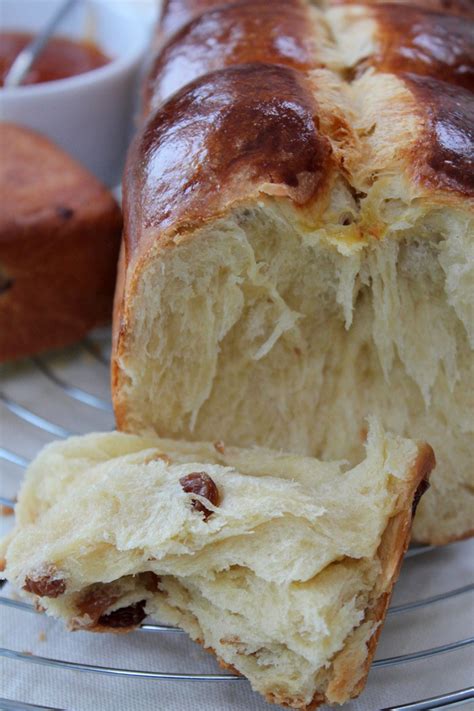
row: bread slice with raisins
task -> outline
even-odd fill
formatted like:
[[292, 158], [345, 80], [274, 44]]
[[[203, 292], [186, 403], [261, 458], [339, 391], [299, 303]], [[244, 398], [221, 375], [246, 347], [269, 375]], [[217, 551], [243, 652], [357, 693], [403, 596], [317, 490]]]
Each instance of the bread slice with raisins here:
[[70, 629], [123, 632], [137, 627], [148, 613], [181, 627], [206, 648], [212, 650], [222, 664], [248, 677], [254, 689], [273, 702], [304, 709], [326, 703], [341, 703], [359, 694], [364, 685], [392, 591], [410, 536], [412, 513], [435, 461], [430, 446], [385, 434], [377, 423], [371, 423], [365, 460], [348, 471], [341, 462], [323, 463], [311, 458], [262, 449], [236, 449], [219, 443], [188, 443], [122, 434], [94, 434], [49, 445], [31, 465], [18, 503], [16, 528], [3, 544], [6, 578], [50, 615], [64, 619]]

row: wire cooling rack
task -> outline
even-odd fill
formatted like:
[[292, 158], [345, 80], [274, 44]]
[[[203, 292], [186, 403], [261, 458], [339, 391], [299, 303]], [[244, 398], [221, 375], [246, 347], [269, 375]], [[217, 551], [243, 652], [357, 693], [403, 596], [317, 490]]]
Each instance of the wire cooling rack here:
[[[30, 359], [19, 364], [3, 366], [0, 370], [0, 471], [1, 480], [0, 501], [6, 513], [13, 506], [22, 472], [36, 452], [48, 441], [94, 430], [113, 429], [114, 423], [109, 391], [108, 370], [110, 350], [110, 330], [98, 330], [74, 348]], [[428, 622], [430, 633], [438, 626], [441, 635], [450, 633], [449, 617], [456, 621], [462, 609], [468, 622], [474, 583], [452, 577], [449, 566], [457, 546], [457, 556], [464, 554], [458, 547], [470, 545], [469, 541], [438, 550], [427, 547], [411, 548], [395, 598], [408, 596], [408, 600], [391, 606], [381, 645], [382, 649], [392, 649], [390, 628], [392, 621], [407, 617], [414, 621], [407, 626], [413, 639], [413, 629], [419, 624], [419, 649], [377, 658], [373, 664], [369, 688], [378, 671], [401, 667], [399, 677], [389, 677], [383, 689], [411, 677], [406, 670], [420, 664], [419, 674], [423, 675], [422, 661], [431, 665], [441, 655], [446, 655], [438, 673], [446, 691], [425, 699], [394, 705], [365, 706], [363, 699], [348, 706], [365, 711], [385, 711], [451, 708], [474, 701], [474, 687], [452, 690], [450, 679], [459, 677], [459, 668], [469, 669], [474, 640], [464, 622], [460, 629], [466, 633], [451, 641], [445, 641], [442, 636], [437, 644], [422, 645], [423, 633]], [[161, 646], [160, 663], [178, 664], [176, 670], [169, 672], [141, 669], [139, 647], [136, 643], [126, 650], [127, 666], [77, 661], [1, 646], [0, 654], [6, 664], [19, 662], [51, 671], [80, 672], [91, 677], [114, 678], [121, 684], [131, 684], [130, 678], [175, 683], [188, 681], [207, 683], [207, 698], [212, 700], [213, 688], [248, 684], [243, 677], [217, 671], [209, 657], [212, 673], [200, 673], [189, 668], [203, 666], [194, 647], [186, 657], [173, 655], [169, 641], [185, 635], [179, 629], [149, 622], [129, 637], [153, 636]], [[27, 628], [32, 619], [41, 617], [30, 604], [21, 601], [6, 587], [0, 596], [0, 610], [6, 615], [20, 615], [20, 624]], [[38, 705], [36, 697], [19, 700], [0, 699], [0, 709], [15, 711], [22, 709], [48, 709], [62, 711], [64, 707]], [[271, 708], [259, 699], [236, 706], [234, 702], [228, 708]], [[423, 590], [432, 589], [433, 574], [440, 578], [440, 587], [445, 588], [447, 580], [451, 586], [428, 596]], [[55, 636], [65, 634], [57, 621], [47, 620]], [[85, 642], [80, 632], [74, 650], [83, 656]], [[146, 699], [140, 709], [165, 708], [182, 709], [180, 705], [146, 706]], [[226, 709], [226, 696], [221, 694], [215, 708]], [[430, 582], [429, 588], [417, 575], [423, 561], [422, 578], [428, 575]], [[13, 517], [9, 516], [2, 519], [2, 529], [8, 527]], [[5, 679], [13, 680], [14, 676], [5, 665]], [[7, 692], [17, 686], [13, 681], [4, 685]], [[94, 708], [106, 708], [104, 698]], [[429, 614], [423, 623], [420, 618], [420, 613]], [[412, 590], [418, 592], [414, 600], [409, 597]], [[128, 711], [128, 702], [117, 708]], [[468, 684], [469, 675], [460, 675]], [[123, 647], [119, 659], [124, 660]]]

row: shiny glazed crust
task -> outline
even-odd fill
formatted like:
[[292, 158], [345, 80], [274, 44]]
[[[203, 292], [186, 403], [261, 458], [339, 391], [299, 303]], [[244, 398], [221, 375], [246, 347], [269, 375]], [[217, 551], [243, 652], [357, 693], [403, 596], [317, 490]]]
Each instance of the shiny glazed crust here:
[[[193, 206], [209, 204], [205, 212], [214, 216], [224, 207], [222, 195], [214, 196], [216, 183], [226, 195], [226, 206], [254, 193], [256, 185], [268, 182], [278, 187], [278, 194], [292, 195], [299, 166], [298, 155], [310, 148], [310, 142], [322, 142], [320, 123], [326, 108], [327, 98], [316, 82], [310, 89], [305, 80], [314, 68], [325, 66], [350, 82], [369, 69], [399, 77], [406, 90], [400, 110], [416, 111], [419, 116], [418, 132], [411, 146], [399, 146], [404, 155], [401, 167], [430, 194], [433, 188], [441, 192], [473, 197], [474, 164], [466, 147], [474, 143], [472, 120], [474, 101], [472, 93], [459, 91], [458, 86], [473, 90], [474, 22], [416, 6], [401, 10], [396, 3], [336, 7], [325, 14], [302, 0], [284, 1], [276, 11], [272, 2], [243, 0], [232, 3], [215, 0], [168, 0], [164, 5], [157, 35], [168, 38], [166, 44], [158, 47], [145, 84], [145, 113], [152, 112], [130, 155], [125, 183], [132, 205], [139, 199], [145, 230], [153, 224], [163, 236], [169, 226], [178, 233], [185, 220], [188, 230], [207, 216]], [[342, 48], [336, 44], [328, 48], [333, 12], [349, 33], [358, 31], [360, 19], [374, 23], [373, 47], [352, 67], [342, 70], [337, 56]], [[128, 258], [145, 253], [140, 223], [126, 224], [125, 237]], [[303, 141], [290, 136], [291, 129], [298, 130], [299, 124], [290, 125], [303, 106], [306, 113]], [[309, 169], [326, 176], [329, 170], [328, 149]], [[270, 136], [280, 124], [285, 128], [286, 146], [274, 145]], [[234, 173], [234, 161], [240, 163], [238, 191], [229, 182], [229, 165]], [[349, 160], [339, 166], [354, 185], [358, 178]], [[277, 151], [285, 156], [285, 172], [273, 171]], [[350, 157], [357, 147], [350, 133], [344, 149]], [[337, 127], [323, 126], [323, 133], [335, 140]], [[305, 193], [304, 203], [321, 198], [314, 190]], [[265, 115], [270, 117], [262, 136], [257, 127]], [[253, 116], [256, 130], [253, 136], [246, 135]], [[165, 203], [171, 218], [161, 222]], [[182, 90], [164, 105], [163, 100]], [[212, 35], [212, 48], [204, 41]], [[438, 3], [432, 2], [428, 5], [439, 10]], [[293, 116], [287, 107], [294, 102]], [[258, 164], [254, 155], [258, 141]], [[339, 42], [348, 41], [343, 33]], [[178, 156], [173, 165], [170, 156]]]
[[397, 73], [408, 72], [428, 76], [474, 91], [474, 33], [473, 24], [461, 16], [443, 14], [438, 11], [409, 6], [400, 11], [400, 6], [394, 3], [375, 6], [370, 13], [376, 22], [378, 46], [376, 51], [369, 61], [371, 66], [379, 71]]
[[[318, 108], [303, 74], [279, 65], [248, 63], [212, 73], [198, 79], [174, 95], [157, 114], [151, 116], [143, 132], [137, 138], [130, 154], [126, 182], [127, 200], [140, 200], [142, 207], [140, 228], [146, 229], [159, 227], [163, 234], [201, 223], [223, 211], [232, 203], [262, 191], [288, 196], [301, 205], [315, 199], [331, 171], [331, 148], [328, 140], [317, 128], [314, 121]], [[130, 250], [143, 251], [143, 242], [133, 242], [139, 232], [132, 224], [126, 233], [132, 239], [125, 242]]]
[[91, 328], [108, 322], [110, 318], [121, 229], [121, 215], [118, 206], [108, 191], [90, 174], [65, 153], [42, 136], [17, 126], [0, 124], [0, 192], [3, 197], [0, 207], [0, 361], [26, 356], [51, 348], [63, 346], [78, 340]]
[[[145, 81], [144, 106], [146, 114], [150, 109], [150, 99], [155, 108], [178, 89], [204, 74], [217, 69], [253, 62], [283, 65], [302, 70], [307, 70], [317, 65], [318, 49], [318, 34], [324, 38], [325, 28], [317, 23], [317, 14], [300, 0], [278, 0], [270, 4], [265, 0], [258, 0], [252, 3], [236, 3], [217, 7], [197, 16], [178, 30], [155, 56]], [[314, 37], [308, 33], [308, 27], [313, 27]], [[207, 40], [212, 36], [212, 46]]]
[[[321, 11], [304, 0], [277, 1], [277, 6], [264, 0], [228, 2], [216, 0], [168, 0], [164, 4], [157, 34], [160, 40], [145, 85], [145, 113], [156, 109], [167, 98], [193, 80], [219, 69], [257, 62], [288, 66], [307, 74], [313, 68], [325, 66], [340, 73], [341, 67], [335, 59], [353, 34], [359, 32], [360, 20], [374, 23], [373, 47], [355, 65], [342, 70], [342, 77], [351, 81], [369, 69], [397, 76], [408, 89], [406, 101], [412, 100], [420, 117], [419, 136], [406, 162], [414, 178], [442, 191], [454, 191], [471, 198], [474, 194], [474, 131], [472, 117], [474, 110], [474, 7], [471, 0], [421, 0], [401, 11], [399, 3], [349, 3], [334, 1], [328, 3], [329, 11]], [[346, 25], [347, 33], [340, 35], [333, 23], [333, 5]], [[233, 120], [238, 123], [238, 96], [234, 96], [235, 110]], [[435, 183], [428, 176], [433, 162], [437, 175]], [[329, 50], [332, 30], [334, 45]], [[205, 40], [212, 36], [212, 48]], [[457, 91], [461, 86], [469, 92]], [[155, 120], [161, 121], [159, 111]]]

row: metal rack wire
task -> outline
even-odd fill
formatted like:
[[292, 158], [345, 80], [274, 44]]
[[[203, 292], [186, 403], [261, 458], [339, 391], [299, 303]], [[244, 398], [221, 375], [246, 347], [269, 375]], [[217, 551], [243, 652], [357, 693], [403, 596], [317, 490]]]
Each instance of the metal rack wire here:
[[[82, 663], [47, 657], [0, 647], [0, 657], [25, 663], [63, 670], [115, 677], [129, 677], [160, 681], [170, 680], [175, 681], [227, 683], [246, 683], [243, 677], [228, 673], [202, 674], [186, 672], [161, 672]], [[28, 375], [34, 373], [47, 380], [48, 384], [64, 396], [105, 414], [112, 415], [111, 401], [71, 382], [55, 369], [55, 355], [32, 358], [24, 367]], [[7, 388], [12, 376], [7, 367], [5, 372], [0, 371], [0, 414], [7, 412], [21, 423], [26, 423], [42, 433], [57, 438], [63, 438], [77, 433], [24, 404], [8, 393]], [[108, 349], [110, 335], [108, 331], [98, 331], [77, 347], [62, 354], [62, 362], [72, 362], [86, 353], [90, 363], [103, 370], [99, 377], [107, 383]], [[406, 664], [463, 649], [474, 645], [474, 636], [452, 642], [395, 656], [375, 660], [371, 668], [379, 669]], [[452, 708], [474, 700], [474, 687], [454, 691], [399, 706], [387, 707], [378, 711], [421, 711], [425, 709]], [[390, 617], [434, 605], [440, 605], [453, 598], [462, 598], [474, 592], [474, 582], [429, 597], [390, 607], [388, 614]], [[0, 446], [0, 459], [21, 470], [28, 466], [28, 459], [20, 452]], [[140, 629], [141, 633], [164, 635], [184, 634], [180, 629], [152, 623], [143, 623]], [[0, 594], [0, 606], [13, 608], [21, 612], [37, 614], [35, 608], [27, 603]], [[9, 711], [40, 709], [63, 710], [4, 699], [0, 699], [0, 708]], [[409, 557], [425, 555], [432, 547], [426, 546], [411, 549], [408, 553]], [[14, 507], [14, 497], [1, 495], [0, 504], [9, 507]]]

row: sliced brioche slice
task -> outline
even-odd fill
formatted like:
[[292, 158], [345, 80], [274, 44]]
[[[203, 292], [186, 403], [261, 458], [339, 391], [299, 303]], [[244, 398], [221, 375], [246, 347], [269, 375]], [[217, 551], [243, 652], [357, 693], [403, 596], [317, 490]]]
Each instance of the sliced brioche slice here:
[[134, 628], [149, 612], [180, 626], [217, 656], [222, 663], [247, 676], [253, 687], [271, 701], [299, 708], [349, 700], [363, 688], [390, 596], [410, 535], [412, 512], [435, 460], [430, 446], [385, 434], [376, 422], [370, 425], [365, 461], [347, 472], [341, 462], [325, 463], [309, 458], [261, 449], [242, 450], [218, 444], [188, 443], [115, 433], [88, 435], [48, 446], [31, 466], [18, 503], [16, 528], [3, 544], [8, 579], [50, 614], [64, 619], [70, 628], [98, 631], [126, 631]]

